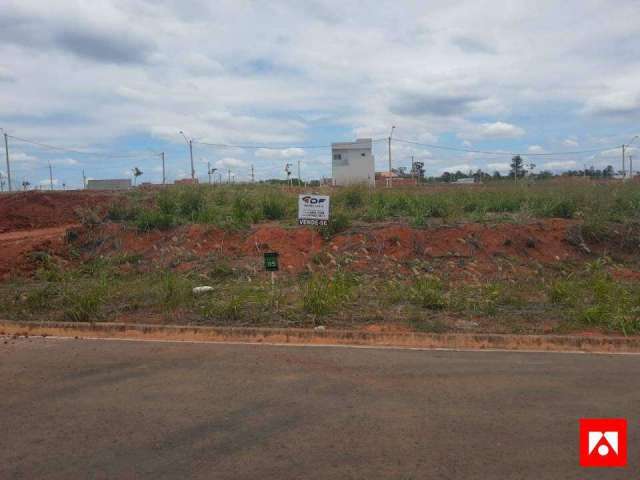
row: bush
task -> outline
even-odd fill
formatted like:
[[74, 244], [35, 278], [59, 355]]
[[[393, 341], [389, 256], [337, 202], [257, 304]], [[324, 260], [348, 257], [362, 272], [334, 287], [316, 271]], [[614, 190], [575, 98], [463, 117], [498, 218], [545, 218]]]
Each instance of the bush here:
[[150, 231], [155, 229], [164, 230], [174, 227], [177, 223], [175, 217], [170, 214], [164, 213], [158, 210], [142, 210], [135, 220], [135, 224], [138, 230], [142, 232]]
[[446, 305], [446, 300], [443, 292], [442, 283], [438, 279], [430, 277], [416, 279], [409, 290], [409, 299], [411, 302], [424, 308], [436, 310], [443, 309]]
[[68, 288], [64, 296], [63, 303], [65, 308], [64, 313], [65, 319], [75, 322], [90, 321], [94, 321], [98, 319], [100, 308], [103, 304], [105, 299], [106, 284], [104, 280], [98, 285], [92, 286], [86, 289], [80, 288]]
[[349, 299], [353, 288], [357, 283], [353, 276], [342, 273], [338, 273], [331, 279], [318, 276], [311, 279], [307, 284], [304, 290], [303, 297], [303, 302], [304, 310], [315, 315], [321, 315], [329, 313], [333, 311], [343, 302]]
[[287, 204], [285, 200], [281, 197], [272, 194], [263, 198], [261, 204], [261, 208], [263, 217], [269, 220], [277, 220], [281, 219], [285, 217], [287, 213]]
[[345, 213], [340, 211], [336, 211], [331, 213], [330, 219], [328, 225], [320, 228], [321, 233], [326, 240], [337, 234], [346, 230], [350, 227], [351, 223], [349, 216]]
[[163, 275], [161, 283], [161, 297], [162, 303], [166, 309], [174, 310], [185, 304], [190, 303], [192, 297], [191, 284], [185, 279], [172, 272], [169, 272]]
[[341, 199], [345, 206], [350, 209], [356, 209], [362, 207], [364, 203], [364, 194], [361, 187], [350, 187], [344, 191]]

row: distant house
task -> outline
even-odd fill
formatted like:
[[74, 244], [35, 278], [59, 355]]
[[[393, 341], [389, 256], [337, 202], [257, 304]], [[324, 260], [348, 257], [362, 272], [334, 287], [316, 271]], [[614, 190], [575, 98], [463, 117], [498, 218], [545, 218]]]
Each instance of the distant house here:
[[415, 177], [407, 176], [408, 175], [403, 176], [394, 171], [391, 172], [385, 171], [381, 172], [375, 172], [375, 183], [376, 187], [388, 187], [411, 186], [417, 185], [417, 180]]
[[198, 179], [186, 178], [182, 179], [176, 180], [175, 179], [174, 184], [179, 185], [189, 185], [198, 184]]
[[374, 157], [372, 153], [372, 139], [369, 138], [365, 139], [358, 139], [354, 142], [336, 143], [332, 143], [332, 172], [333, 184], [339, 186], [358, 184], [367, 184], [373, 186], [375, 183], [375, 164]]
[[91, 190], [125, 190], [130, 189], [132, 184], [131, 179], [88, 179], [86, 185], [86, 189]]
[[480, 181], [478, 181], [473, 177], [469, 177], [471, 178], [460, 178], [453, 182], [451, 183], [456, 184], [471, 184], [480, 183]]

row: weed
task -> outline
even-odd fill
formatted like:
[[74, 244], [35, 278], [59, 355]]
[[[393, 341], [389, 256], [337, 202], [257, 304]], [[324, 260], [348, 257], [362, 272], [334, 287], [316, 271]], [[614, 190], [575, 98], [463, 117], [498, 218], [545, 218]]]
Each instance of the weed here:
[[435, 310], [444, 309], [447, 303], [445, 295], [444, 295], [441, 281], [434, 277], [425, 277], [416, 279], [409, 289], [408, 294], [408, 298], [411, 303], [418, 305], [424, 308]]
[[321, 315], [329, 313], [335, 310], [338, 306], [351, 297], [352, 290], [357, 283], [356, 279], [351, 275], [339, 272], [331, 280], [325, 277], [316, 276], [311, 279], [304, 288], [303, 299], [304, 310], [315, 315]]
[[165, 309], [174, 310], [190, 302], [192, 298], [191, 285], [186, 279], [172, 272], [167, 272], [162, 276], [161, 283], [161, 301]]
[[263, 198], [261, 203], [262, 215], [268, 220], [278, 220], [282, 219], [286, 216], [287, 212], [287, 204], [285, 200], [281, 197], [271, 194]]
[[332, 213], [331, 217], [327, 226], [320, 227], [320, 231], [322, 235], [325, 239], [329, 239], [335, 235], [348, 229], [351, 224], [349, 216], [345, 213], [340, 211], [336, 211]]
[[76, 285], [68, 285], [66, 286], [63, 298], [64, 316], [67, 320], [75, 322], [92, 321], [99, 319], [100, 309], [105, 302], [106, 292], [106, 281], [103, 277], [97, 284], [91, 284], [85, 288], [80, 288]]
[[137, 229], [141, 232], [147, 232], [155, 229], [162, 230], [170, 229], [176, 225], [176, 221], [173, 215], [168, 214], [158, 210], [143, 210], [137, 215], [135, 222]]
[[424, 333], [446, 333], [449, 329], [448, 325], [441, 319], [428, 319], [422, 318], [418, 316], [413, 316], [408, 319], [409, 324], [413, 330]]

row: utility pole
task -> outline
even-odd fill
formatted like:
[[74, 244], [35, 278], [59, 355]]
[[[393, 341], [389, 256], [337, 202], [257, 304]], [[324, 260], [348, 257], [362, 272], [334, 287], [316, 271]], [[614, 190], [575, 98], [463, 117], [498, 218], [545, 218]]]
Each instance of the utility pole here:
[[631, 145], [636, 139], [640, 138], [640, 135], [635, 135], [629, 142], [629, 143], [625, 145], [624, 143], [622, 146], [622, 168], [623, 176], [626, 177], [625, 152], [627, 147], [631, 146]]
[[83, 186], [83, 189], [86, 189], [86, 180], [85, 171], [86, 170], [82, 169]]
[[302, 182], [301, 179], [301, 167], [300, 169], [301, 162], [302, 161], [298, 160], [298, 165], [297, 163], [298, 171], [298, 186], [300, 186]]
[[191, 173], [191, 177], [195, 184], [195, 171], [194, 167], [193, 154], [192, 139], [188, 139], [184, 133], [183, 131], [178, 132], [183, 136], [189, 147], [190, 159]]
[[190, 156], [191, 172], [191, 177], [195, 182], [195, 173], [193, 157], [193, 152], [192, 141], [190, 138], [189, 143]]
[[165, 153], [163, 152], [161, 152], [162, 168], [162, 184], [165, 185], [166, 181], [165, 161]]
[[49, 173], [50, 179], [50, 190], [53, 190], [53, 180], [52, 171], [52, 167], [50, 162], [48, 162]]
[[210, 163], [208, 160], [207, 165], [208, 179], [208, 183], [211, 184], [211, 168]]
[[255, 181], [254, 166], [252, 163], [251, 168], [251, 175], [252, 183], [255, 183]]
[[389, 137], [388, 138], [388, 152], [389, 174], [389, 186], [392, 186], [392, 151], [391, 146], [393, 131], [394, 131], [396, 127], [392, 126]]
[[393, 132], [396, 127], [394, 126], [393, 125], [390, 134], [388, 138], [388, 157], [389, 169], [389, 173], [391, 173], [392, 169], [392, 157], [391, 144]]
[[629, 155], [629, 171], [630, 177], [632, 180], [633, 176], [633, 170], [632, 155]]
[[1, 172], [0, 173], [0, 192], [4, 192], [4, 178]]
[[232, 183], [231, 182], [231, 171], [229, 167], [228, 169], [228, 184]]
[[11, 192], [12, 190], [11, 172], [10, 167], [10, 161], [8, 143], [8, 135], [5, 131], [4, 134], [5, 151], [6, 157], [6, 171], [8, 186], [8, 191]]

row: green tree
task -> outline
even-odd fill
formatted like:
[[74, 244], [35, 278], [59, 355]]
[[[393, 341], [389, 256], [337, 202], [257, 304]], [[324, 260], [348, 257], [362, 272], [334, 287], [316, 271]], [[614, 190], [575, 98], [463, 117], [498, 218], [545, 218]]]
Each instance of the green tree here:
[[511, 168], [510, 177], [521, 178], [525, 175], [526, 171], [524, 167], [524, 161], [520, 155], [517, 155], [512, 158], [511, 164]]

